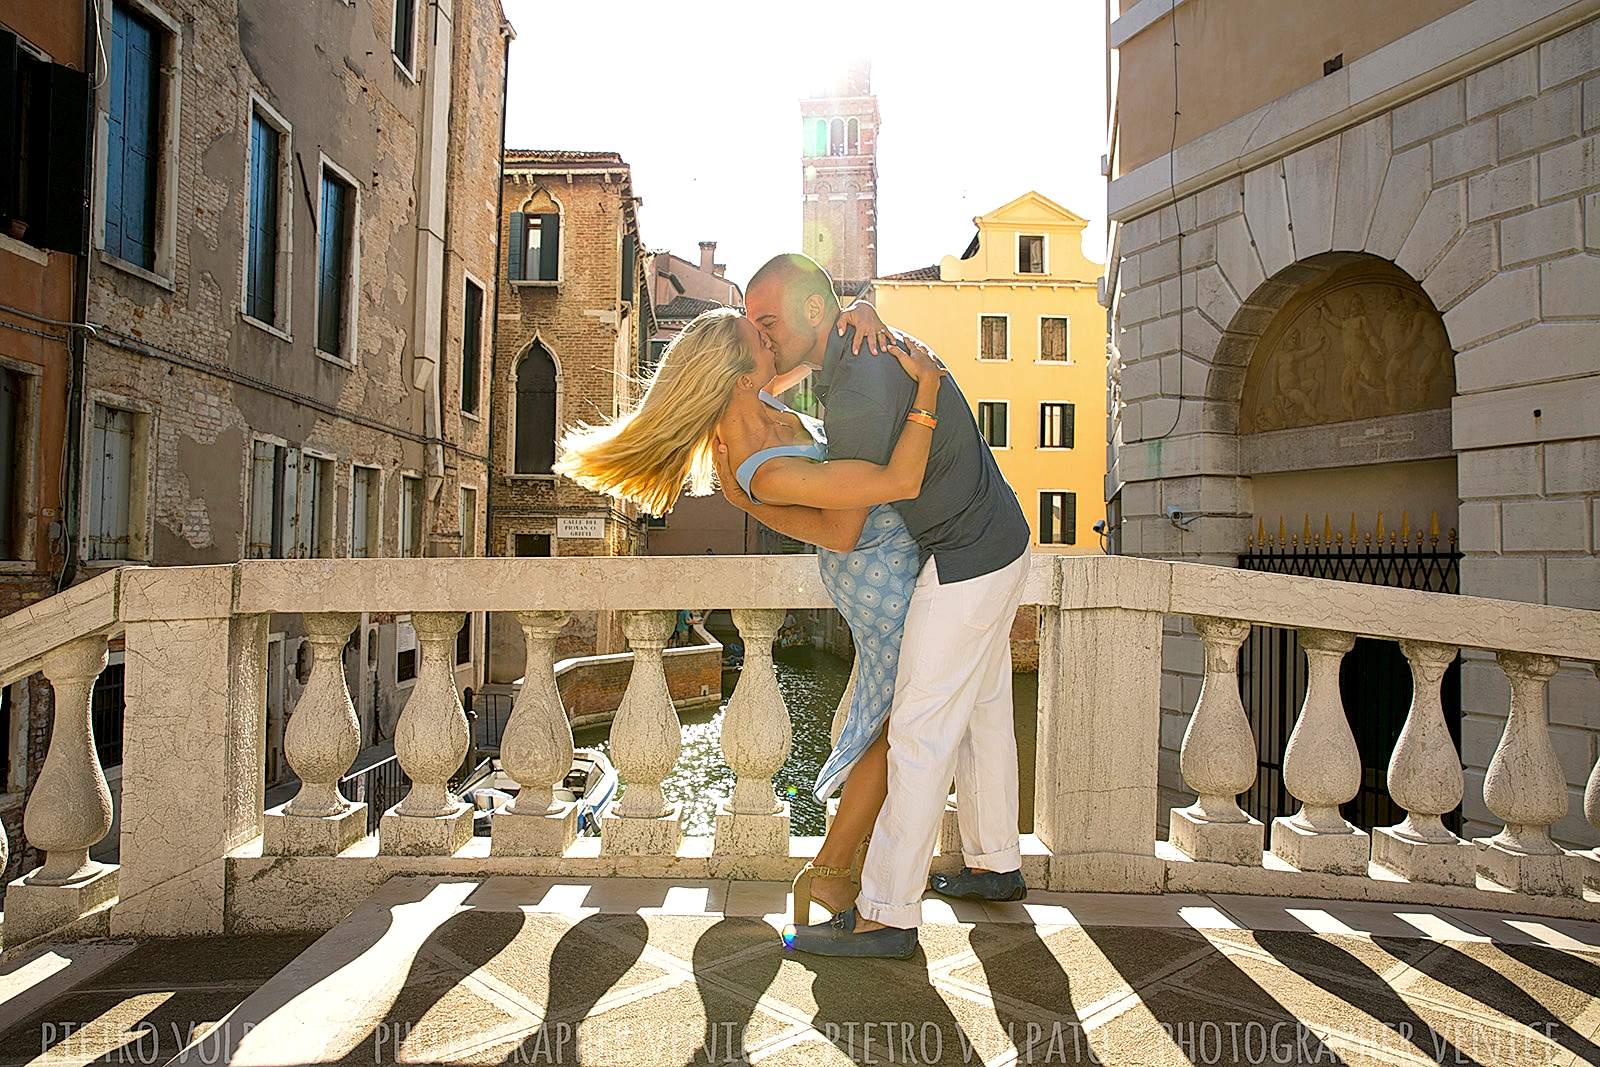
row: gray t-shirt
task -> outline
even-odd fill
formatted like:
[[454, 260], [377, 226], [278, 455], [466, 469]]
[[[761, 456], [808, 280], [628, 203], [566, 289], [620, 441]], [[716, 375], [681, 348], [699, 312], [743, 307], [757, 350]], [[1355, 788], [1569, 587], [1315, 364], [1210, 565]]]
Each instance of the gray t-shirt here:
[[[930, 555], [936, 559], [940, 584], [964, 581], [1000, 570], [1028, 551], [1032, 534], [1016, 497], [978, 431], [971, 409], [952, 376], [942, 381], [937, 402], [937, 422], [920, 496], [894, 503], [920, 547], [924, 563]], [[834, 332], [813, 385], [824, 406], [829, 459], [858, 459], [887, 464], [915, 397], [916, 385], [890, 354], [849, 354], [853, 330], [842, 336]]]

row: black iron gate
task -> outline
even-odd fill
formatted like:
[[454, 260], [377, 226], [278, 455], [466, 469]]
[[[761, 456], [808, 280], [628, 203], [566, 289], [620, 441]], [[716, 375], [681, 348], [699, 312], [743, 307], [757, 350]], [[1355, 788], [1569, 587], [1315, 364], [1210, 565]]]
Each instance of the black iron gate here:
[[[1380, 515], [1376, 532], [1359, 535], [1324, 535], [1283, 536], [1255, 536], [1238, 564], [1245, 569], [1446, 593], [1459, 592], [1459, 559], [1453, 529], [1442, 542], [1436, 527], [1430, 537], [1407, 529], [1385, 536]], [[1362, 785], [1355, 799], [1342, 808], [1346, 819], [1364, 829], [1397, 823], [1406, 815], [1390, 798], [1386, 784], [1387, 765], [1411, 704], [1410, 668], [1396, 641], [1359, 638], [1340, 666], [1340, 692], [1362, 760]], [[1306, 667], [1296, 630], [1256, 625], [1241, 650], [1239, 675], [1242, 700], [1252, 723], [1258, 748], [1258, 779], [1241, 803], [1250, 814], [1269, 826], [1272, 818], [1293, 813], [1296, 806], [1282, 784], [1282, 757], [1306, 691]], [[1460, 701], [1460, 656], [1444, 674], [1441, 693], [1446, 723], [1459, 749]], [[1460, 810], [1444, 817], [1447, 825], [1458, 831]]]

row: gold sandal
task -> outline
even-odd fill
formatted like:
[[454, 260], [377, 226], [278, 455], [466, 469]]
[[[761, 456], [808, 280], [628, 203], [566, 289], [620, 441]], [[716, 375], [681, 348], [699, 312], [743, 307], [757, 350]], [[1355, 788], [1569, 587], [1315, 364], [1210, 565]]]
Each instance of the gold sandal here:
[[821, 866], [808, 862], [795, 878], [792, 891], [792, 907], [791, 921], [795, 926], [808, 925], [810, 920], [810, 906], [813, 901], [828, 908], [827, 902], [812, 895], [811, 884], [813, 877], [826, 878], [854, 878], [853, 868]]

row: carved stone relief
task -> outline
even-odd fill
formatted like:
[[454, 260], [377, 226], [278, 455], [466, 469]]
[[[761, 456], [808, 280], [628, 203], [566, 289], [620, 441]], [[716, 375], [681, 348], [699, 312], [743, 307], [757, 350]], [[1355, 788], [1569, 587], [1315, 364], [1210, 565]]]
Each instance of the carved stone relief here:
[[1448, 407], [1455, 388], [1453, 354], [1441, 318], [1413, 282], [1369, 275], [1329, 279], [1327, 284], [1284, 305], [1260, 340], [1247, 370], [1241, 415], [1241, 431], [1247, 433], [1326, 424]]

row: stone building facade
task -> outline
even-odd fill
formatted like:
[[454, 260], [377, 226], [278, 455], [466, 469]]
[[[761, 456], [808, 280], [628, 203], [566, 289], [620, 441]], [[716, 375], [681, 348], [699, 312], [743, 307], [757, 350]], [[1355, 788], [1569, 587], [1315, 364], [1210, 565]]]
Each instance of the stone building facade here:
[[833, 85], [820, 94], [801, 100], [802, 131], [803, 235], [801, 251], [820, 262], [836, 280], [858, 286], [877, 277], [877, 181], [876, 150], [880, 120], [876, 97], [871, 93], [870, 64], [856, 63]]
[[[74, 550], [80, 577], [126, 563], [184, 565], [273, 557], [481, 554], [487, 493], [487, 367], [497, 248], [497, 179], [509, 27], [498, 0], [356, 0], [347, 4], [112, 0], [99, 5], [109, 73], [95, 103], [98, 140], [89, 314], [96, 331], [88, 350]], [[366, 743], [389, 736], [416, 676], [416, 640], [405, 617], [362, 618], [344, 656]], [[310, 665], [297, 618], [273, 622], [268, 677], [269, 779], [284, 772], [280, 737]], [[462, 686], [480, 681], [483, 622], [475, 618], [457, 645]]]
[[[86, 331], [68, 324], [82, 322], [84, 252], [88, 248], [84, 202], [88, 159], [86, 5], [26, 0], [0, 10], [0, 617], [51, 595], [66, 578], [67, 536], [64, 503], [76, 491], [62, 475], [69, 468], [68, 427], [75, 368], [81, 366]], [[0, 823], [10, 843], [8, 862], [0, 859], [0, 887], [35, 861], [21, 833], [24, 804], [43, 762], [52, 707], [51, 689], [38, 674], [0, 688]]]
[[[1350, 0], [1305, 10], [1290, 26], [1270, 17], [1266, 0], [1182, 0], [1176, 5], [1111, 5], [1114, 91], [1108, 196], [1112, 229], [1106, 293], [1113, 338], [1107, 491], [1113, 551], [1234, 566], [1267, 540], [1275, 552], [1349, 554], [1356, 546], [1393, 555], [1402, 536], [1419, 554], [1458, 527], [1459, 593], [1600, 609], [1600, 10], [1587, 2], [1455, 0], [1399, 5]], [[1550, 731], [1569, 786], [1568, 813], [1553, 832], [1566, 845], [1594, 845], [1581, 794], [1600, 740], [1600, 686], [1588, 664], [1563, 664], [1550, 681]], [[1483, 834], [1497, 821], [1481, 804], [1483, 774], [1506, 723], [1507, 683], [1490, 655], [1467, 650], [1460, 665], [1460, 746], [1467, 777], [1462, 833]], [[1190, 627], [1174, 625], [1166, 634], [1162, 780], [1166, 804], [1182, 801], [1177, 751], [1202, 678], [1202, 645]], [[1346, 705], [1358, 732], [1374, 709], [1353, 707]], [[1381, 758], [1368, 767], [1381, 783]]]
[[[491, 389], [492, 477], [489, 519], [489, 555], [520, 556], [633, 555], [642, 552], [642, 519], [634, 507], [589, 491], [552, 472], [556, 444], [566, 427], [612, 418], [637, 399], [640, 366], [655, 326], [638, 235], [638, 200], [633, 194], [630, 168], [615, 152], [510, 149], [504, 154], [502, 236], [507, 252], [502, 261]], [[608, 654], [626, 648], [617, 621], [608, 613], [577, 619], [559, 644], [563, 655]], [[523, 672], [522, 635], [513, 618], [493, 618], [489, 676], [494, 682], [513, 681]]]

